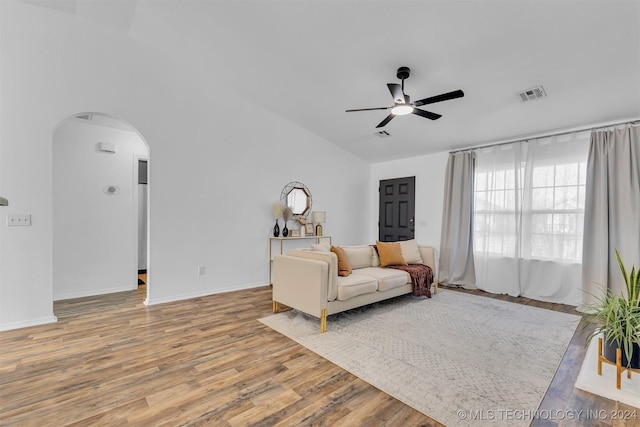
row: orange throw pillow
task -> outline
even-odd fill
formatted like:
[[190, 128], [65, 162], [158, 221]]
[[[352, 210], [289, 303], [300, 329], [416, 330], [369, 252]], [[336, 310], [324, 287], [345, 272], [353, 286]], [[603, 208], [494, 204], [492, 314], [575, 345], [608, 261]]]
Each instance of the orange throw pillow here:
[[331, 246], [331, 252], [335, 253], [337, 257], [338, 261], [338, 275], [344, 277], [348, 276], [352, 273], [352, 269], [349, 258], [345, 252], [341, 247], [337, 246]]
[[390, 243], [388, 242], [382, 242], [376, 241], [376, 247], [377, 247], [380, 260], [380, 267], [385, 267], [391, 265], [408, 265], [403, 256], [401, 250], [400, 244], [397, 242]]

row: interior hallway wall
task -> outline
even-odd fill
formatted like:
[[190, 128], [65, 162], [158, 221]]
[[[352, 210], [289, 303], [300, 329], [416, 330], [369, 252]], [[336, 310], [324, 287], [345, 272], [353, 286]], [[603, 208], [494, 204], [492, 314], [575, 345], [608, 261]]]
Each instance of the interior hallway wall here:
[[[61, 124], [53, 136], [53, 300], [66, 299], [136, 289], [137, 285], [137, 255], [135, 245], [137, 234], [137, 198], [136, 156], [148, 156], [148, 150], [145, 143], [136, 132], [95, 125], [76, 119], [68, 119]], [[100, 151], [99, 143], [113, 144], [115, 152]], [[104, 190], [108, 187], [117, 187], [115, 194]]]

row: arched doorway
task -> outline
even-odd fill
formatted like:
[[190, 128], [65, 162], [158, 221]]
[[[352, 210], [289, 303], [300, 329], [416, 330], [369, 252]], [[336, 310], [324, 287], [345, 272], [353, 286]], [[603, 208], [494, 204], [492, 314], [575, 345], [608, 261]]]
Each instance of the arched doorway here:
[[[149, 160], [149, 146], [139, 132], [125, 121], [100, 113], [81, 113], [65, 119], [54, 129], [53, 136], [53, 300], [61, 300], [133, 290], [138, 288], [138, 271], [141, 265], [147, 270], [148, 258], [148, 194], [139, 190], [141, 162]], [[140, 208], [146, 211], [141, 215]]]

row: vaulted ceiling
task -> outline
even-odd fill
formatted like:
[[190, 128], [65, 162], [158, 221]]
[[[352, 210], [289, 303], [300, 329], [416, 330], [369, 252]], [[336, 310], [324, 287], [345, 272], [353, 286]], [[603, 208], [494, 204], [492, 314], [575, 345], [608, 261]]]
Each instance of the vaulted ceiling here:
[[[203, 1], [178, 0], [150, 1], [22, 0], [107, 25], [180, 61], [210, 70], [220, 83], [250, 103], [256, 103], [368, 161], [382, 161], [474, 146], [517, 137], [618, 120], [640, 118], [640, 1], [451, 1], [371, 1]], [[375, 126], [388, 114], [387, 110], [346, 113], [344, 109], [389, 106], [393, 102], [385, 83], [397, 83], [396, 70], [400, 65], [412, 68], [404, 90], [415, 100], [462, 88], [465, 97], [422, 107], [444, 116], [435, 122], [415, 115], [397, 117], [384, 128], [391, 136], [378, 137]], [[548, 97], [522, 103], [517, 92], [542, 84]]]

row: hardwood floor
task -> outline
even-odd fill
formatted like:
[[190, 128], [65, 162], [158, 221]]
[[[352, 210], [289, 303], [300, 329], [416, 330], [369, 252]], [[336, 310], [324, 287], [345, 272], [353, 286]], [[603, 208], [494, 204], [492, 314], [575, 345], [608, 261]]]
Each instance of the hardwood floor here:
[[[147, 290], [144, 284], [135, 291], [56, 302], [53, 309], [60, 320], [56, 323], [0, 333], [0, 425], [40, 426], [89, 425], [135, 425], [296, 426], [300, 425], [393, 426], [435, 426], [439, 424], [260, 323], [257, 319], [271, 314], [271, 287], [264, 287], [147, 307], [142, 305]], [[541, 409], [557, 411], [634, 409], [572, 388], [585, 352], [584, 336], [589, 332], [583, 320], [542, 403]], [[640, 425], [635, 419], [619, 425], [609, 419], [591, 420], [534, 420], [532, 424], [544, 426], [589, 425], [597, 426]], [[501, 296], [491, 297], [562, 311], [572, 312], [572, 307]], [[486, 297], [481, 291], [462, 291]], [[526, 361], [508, 361], [521, 364], [526, 370]]]

